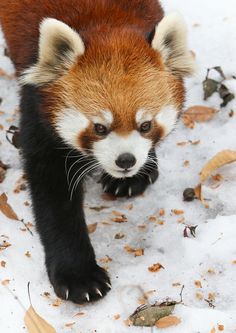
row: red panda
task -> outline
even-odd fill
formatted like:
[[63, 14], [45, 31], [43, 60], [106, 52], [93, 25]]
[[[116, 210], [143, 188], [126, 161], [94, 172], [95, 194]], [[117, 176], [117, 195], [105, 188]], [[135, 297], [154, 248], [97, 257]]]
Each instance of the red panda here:
[[165, 16], [159, 2], [155, 0], [39, 0], [1, 0], [0, 20], [21, 87], [21, 103], [20, 138], [24, 167], [29, 183], [37, 227], [45, 252], [45, 259], [48, 275], [58, 297], [80, 303], [98, 300], [111, 289], [110, 277], [96, 262], [95, 254], [89, 239], [83, 209], [83, 181], [86, 174], [98, 168], [102, 170], [101, 180], [104, 191], [119, 196], [131, 196], [139, 194], [158, 178], [157, 158], [154, 147], [172, 131], [183, 105], [185, 92], [183, 80], [185, 76], [193, 74], [194, 61], [187, 47], [186, 27], [180, 15], [175, 13]]

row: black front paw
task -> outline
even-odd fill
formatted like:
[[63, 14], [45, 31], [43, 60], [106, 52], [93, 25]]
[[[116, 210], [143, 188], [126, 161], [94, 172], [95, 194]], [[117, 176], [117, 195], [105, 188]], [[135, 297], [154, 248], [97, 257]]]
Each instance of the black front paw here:
[[103, 174], [101, 180], [104, 192], [111, 194], [118, 197], [122, 197], [129, 196], [127, 197], [136, 196], [142, 194], [146, 190], [147, 186], [154, 183], [158, 177], [159, 173], [158, 174], [157, 161], [155, 152], [151, 151], [148, 161], [140, 170], [136, 175], [132, 177], [122, 178], [115, 178], [106, 173]]
[[63, 298], [61, 299], [69, 300], [75, 303], [80, 304], [91, 302], [99, 300], [106, 295], [111, 288], [110, 280], [105, 270], [96, 264], [88, 265], [85, 270], [78, 270], [74, 267], [66, 267], [61, 261], [60, 264], [48, 269], [49, 278], [54, 288], [54, 290], [58, 297]]

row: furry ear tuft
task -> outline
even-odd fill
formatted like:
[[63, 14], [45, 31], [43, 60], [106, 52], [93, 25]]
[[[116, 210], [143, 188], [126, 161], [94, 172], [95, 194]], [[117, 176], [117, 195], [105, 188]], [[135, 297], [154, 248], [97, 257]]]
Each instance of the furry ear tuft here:
[[187, 47], [187, 30], [186, 25], [181, 15], [177, 13], [172, 13], [172, 14], [165, 16], [156, 27], [154, 36], [151, 44], [154, 49], [158, 51], [161, 55], [167, 67], [175, 74], [181, 77], [192, 75], [195, 71], [195, 62], [193, 57]]
[[38, 58], [38, 62], [34, 65], [24, 71], [19, 81], [23, 84], [33, 84], [38, 86], [46, 84], [51, 82], [64, 73], [72, 66], [78, 56], [81, 56], [85, 50], [84, 44], [79, 34], [64, 23], [52, 18], [45, 18], [40, 25], [39, 51]]

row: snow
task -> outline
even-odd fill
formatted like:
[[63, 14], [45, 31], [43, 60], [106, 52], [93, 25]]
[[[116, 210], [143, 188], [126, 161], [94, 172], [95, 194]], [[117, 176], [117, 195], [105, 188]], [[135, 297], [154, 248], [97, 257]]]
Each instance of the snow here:
[[[0, 252], [0, 261], [6, 261], [6, 268], [0, 266], [0, 281], [11, 279], [8, 286], [0, 285], [0, 332], [9, 333], [21, 333], [26, 332], [23, 319], [25, 311], [30, 306], [26, 288], [29, 280], [32, 302], [36, 310], [54, 326], [57, 332], [98, 333], [155, 332], [159, 329], [128, 327], [123, 323], [139, 305], [139, 299], [146, 291], [155, 290], [149, 297], [149, 302], [162, 301], [168, 297], [178, 301], [181, 288], [184, 284], [183, 305], [177, 305], [173, 314], [181, 319], [181, 324], [173, 328], [166, 328], [165, 332], [198, 333], [210, 333], [214, 327], [218, 332], [218, 324], [224, 325], [224, 332], [236, 332], [236, 264], [232, 264], [236, 257], [236, 167], [234, 163], [219, 170], [224, 179], [218, 183], [211, 180], [202, 188], [210, 206], [207, 210], [199, 201], [187, 202], [182, 201], [182, 193], [185, 188], [194, 186], [199, 182], [199, 172], [206, 161], [219, 151], [225, 149], [236, 150], [236, 116], [229, 117], [230, 110], [236, 110], [236, 100], [233, 100], [209, 122], [196, 125], [194, 129], [187, 129], [180, 121], [178, 127], [157, 150], [160, 167], [160, 176], [158, 181], [146, 191], [144, 196], [127, 200], [105, 201], [101, 198], [102, 190], [93, 178], [87, 179], [85, 207], [88, 223], [98, 223], [97, 229], [91, 236], [98, 261], [107, 255], [112, 258], [111, 262], [101, 264], [108, 267], [113, 287], [111, 292], [100, 302], [85, 306], [64, 302], [57, 307], [52, 305], [56, 299], [45, 272], [43, 250], [34, 226], [30, 228], [34, 235], [22, 230], [25, 226], [20, 222], [10, 220], [0, 213], [0, 244], [4, 239], [1, 235], [9, 236], [7, 241], [13, 245]], [[177, 10], [182, 13], [188, 22], [190, 48], [196, 53], [199, 70], [195, 77], [187, 81], [188, 92], [186, 106], [198, 104], [219, 108], [222, 100], [215, 94], [204, 103], [201, 83], [208, 67], [221, 65], [227, 76], [235, 75], [236, 39], [236, 9], [235, 0], [216, 1], [190, 0], [163, 0], [163, 5], [167, 12]], [[0, 124], [4, 125], [4, 130], [0, 130], [0, 159], [11, 166], [4, 181], [0, 186], [0, 193], [5, 192], [8, 196], [9, 202], [20, 218], [33, 223], [31, 208], [24, 205], [25, 200], [31, 202], [27, 191], [14, 193], [15, 184], [22, 174], [19, 153], [5, 140], [5, 130], [12, 124], [17, 125], [18, 87], [14, 80], [0, 78], [0, 96], [3, 100], [0, 109], [6, 113], [0, 116]], [[0, 67], [10, 74], [15, 71], [8, 57], [4, 56], [4, 41], [1, 33], [0, 38]], [[187, 225], [198, 225], [195, 237], [183, 238], [184, 224], [177, 221], [184, 216]], [[113, 209], [122, 212], [128, 216], [128, 223], [117, 224], [111, 221]], [[123, 249], [126, 244], [134, 248], [144, 248], [144, 255], [137, 257]], [[158, 218], [164, 221], [162, 225], [149, 220], [149, 216], [158, 216], [160, 208], [165, 209], [165, 215]], [[161, 263], [164, 268], [155, 273], [149, 272], [148, 267], [155, 263]], [[198, 145], [177, 146], [177, 142], [201, 140]], [[225, 84], [236, 94], [236, 80], [228, 79]], [[210, 307], [205, 300], [209, 297], [209, 293], [213, 294], [215, 308]], [[106, 205], [108, 208], [98, 212], [88, 207]], [[171, 209], [183, 209], [185, 214], [175, 215]], [[115, 240], [114, 236], [119, 232], [125, 234], [125, 238]], [[182, 165], [186, 159], [191, 163], [188, 167]], [[202, 287], [197, 287], [194, 282], [200, 280]], [[43, 296], [43, 292], [50, 292], [50, 298]], [[28, 251], [32, 254], [30, 258], [24, 254]], [[84, 316], [74, 316], [79, 312], [83, 312]], [[68, 327], [64, 325], [74, 322], [74, 326]], [[120, 319], [113, 319], [116, 314], [120, 314]], [[127, 209], [132, 202], [134, 209]], [[178, 286], [171, 285], [178, 282]]]

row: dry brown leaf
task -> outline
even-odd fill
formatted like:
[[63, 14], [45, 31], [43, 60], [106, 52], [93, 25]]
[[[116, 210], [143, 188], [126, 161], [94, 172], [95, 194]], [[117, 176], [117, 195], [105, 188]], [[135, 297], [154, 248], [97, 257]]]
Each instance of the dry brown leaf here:
[[128, 220], [126, 216], [126, 214], [125, 216], [124, 214], [113, 218], [111, 218], [111, 221], [117, 223], [123, 223], [128, 222]]
[[113, 210], [112, 213], [114, 215], [119, 217], [124, 215], [122, 214], [124, 213], [114, 210]]
[[107, 263], [112, 261], [112, 258], [107, 255], [106, 256], [106, 257], [100, 259], [99, 261], [102, 263]]
[[164, 317], [158, 320], [155, 325], [158, 328], [166, 328], [180, 324], [181, 320], [178, 317], [174, 316], [168, 316]]
[[63, 300], [59, 298], [57, 298], [53, 301], [52, 306], [57, 307], [59, 307], [63, 302]]
[[75, 325], [76, 322], [71, 322], [73, 323], [69, 323], [65, 324], [65, 327], [69, 327], [69, 328]]
[[200, 140], [192, 141], [190, 139], [190, 143], [193, 145], [198, 145], [200, 142]]
[[181, 283], [179, 282], [175, 282], [177, 283], [172, 283], [172, 286], [175, 287], [181, 286]]
[[155, 216], [150, 216], [149, 215], [148, 220], [153, 222], [157, 221], [157, 217]]
[[196, 287], [201, 288], [202, 288], [202, 286], [201, 281], [198, 280], [197, 279], [194, 283]]
[[204, 183], [207, 178], [215, 171], [221, 167], [227, 164], [229, 164], [236, 161], [236, 151], [227, 150], [223, 150], [215, 155], [214, 157], [207, 162], [203, 168], [200, 173], [200, 182], [203, 183]]
[[216, 333], [216, 331], [215, 327], [213, 327], [210, 332], [211, 333]]
[[2, 193], [0, 197], [0, 211], [7, 217], [14, 220], [19, 220], [18, 216], [16, 214], [12, 208], [8, 203], [8, 198], [6, 194], [4, 193]]
[[26, 313], [25, 316], [24, 321], [29, 333], [56, 333], [55, 329], [47, 322], [40, 316], [37, 313], [31, 305], [30, 307]]
[[142, 248], [135, 249], [127, 245], [123, 247], [125, 248], [124, 249], [129, 253], [133, 253], [135, 257], [144, 255], [144, 249]]
[[79, 312], [77, 313], [72, 317], [81, 317], [85, 315], [85, 313], [83, 312]]
[[190, 142], [186, 141], [180, 141], [182, 142], [177, 142], [177, 146], [184, 146], [188, 144]]
[[138, 228], [142, 230], [145, 229], [146, 229], [147, 226], [144, 224], [140, 224], [142, 225], [138, 225]]
[[11, 280], [10, 279], [6, 279], [2, 281], [1, 280], [1, 284], [4, 286], [5, 286], [9, 284]]
[[165, 269], [164, 268], [160, 263], [156, 263], [156, 264], [151, 265], [153, 266], [148, 267], [148, 270], [151, 272], [157, 272], [161, 269]]
[[208, 300], [211, 301], [215, 301], [216, 294], [213, 292], [212, 294], [211, 291], [208, 295]]
[[183, 166], [187, 167], [188, 165], [189, 167], [190, 163], [188, 160], [185, 160], [183, 164]]
[[207, 271], [207, 273], [213, 275], [217, 273], [211, 268], [210, 267]]
[[30, 259], [31, 255], [29, 251], [28, 250], [25, 254], [25, 256], [29, 257]]
[[94, 233], [96, 231], [97, 227], [97, 223], [92, 223], [94, 224], [89, 224], [88, 227], [88, 232], [90, 233]]
[[184, 214], [184, 211], [182, 210], [176, 209], [172, 209], [172, 211], [175, 215], [179, 215]]
[[199, 300], [203, 300], [203, 298], [204, 298], [202, 293], [197, 292], [196, 294], [196, 298]]
[[182, 118], [184, 125], [190, 128], [194, 128], [195, 122], [204, 122], [208, 121], [214, 117], [214, 115], [219, 111], [217, 110], [209, 107], [196, 105], [189, 108], [186, 111], [183, 115]]
[[224, 325], [218, 324], [218, 330], [220, 331], [224, 331]]
[[176, 221], [179, 223], [185, 223], [185, 218], [183, 217], [181, 218], [180, 218]]
[[0, 266], [1, 264], [1, 267], [5, 268], [6, 266], [6, 262], [5, 261], [1, 261]]
[[160, 209], [159, 214], [159, 216], [164, 216], [165, 215], [165, 211], [162, 207], [162, 209]]
[[118, 315], [114, 315], [114, 320], [116, 320], [120, 319], [121, 315], [120, 317], [120, 314], [116, 314]]

